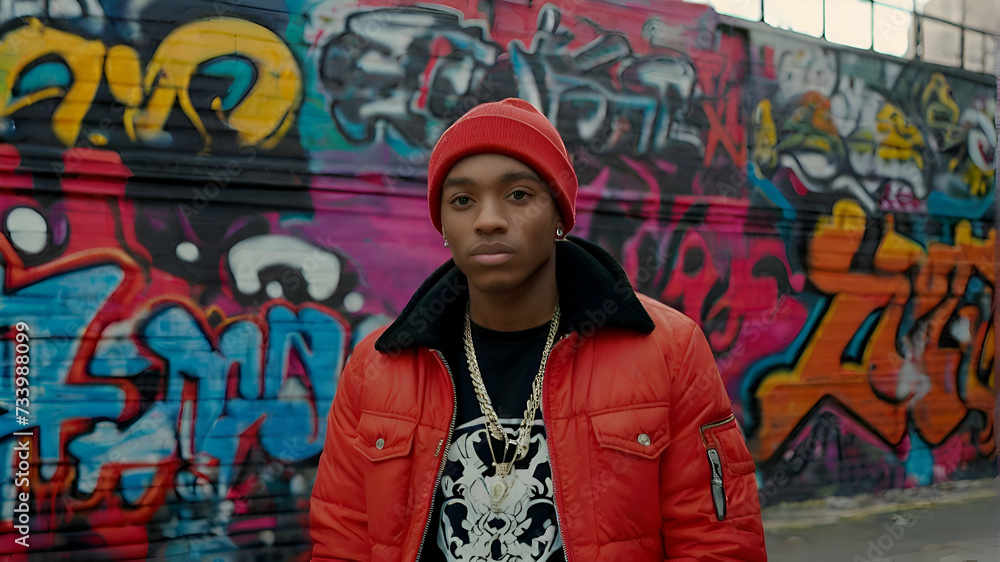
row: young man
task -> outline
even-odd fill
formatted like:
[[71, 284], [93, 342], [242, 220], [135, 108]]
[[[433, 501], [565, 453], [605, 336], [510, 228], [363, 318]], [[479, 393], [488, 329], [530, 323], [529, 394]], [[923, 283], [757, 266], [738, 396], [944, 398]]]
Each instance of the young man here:
[[525, 100], [509, 99], [474, 107], [443, 134], [431, 156], [428, 179], [430, 216], [454, 257], [424, 282], [393, 324], [361, 341], [345, 368], [329, 418], [326, 442], [313, 490], [311, 513], [314, 560], [485, 560], [540, 561], [766, 560], [753, 462], [740, 433], [706, 339], [695, 323], [667, 306], [636, 293], [611, 255], [583, 239], [564, 239], [574, 225], [577, 179], [557, 130]]

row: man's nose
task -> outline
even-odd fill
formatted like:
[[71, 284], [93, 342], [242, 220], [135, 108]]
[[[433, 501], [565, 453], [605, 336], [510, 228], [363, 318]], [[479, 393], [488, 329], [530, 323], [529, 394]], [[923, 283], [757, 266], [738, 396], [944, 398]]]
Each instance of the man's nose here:
[[502, 208], [502, 203], [499, 201], [486, 200], [480, 204], [480, 211], [478, 215], [474, 226], [477, 233], [484, 234], [507, 231], [508, 225], [508, 221]]

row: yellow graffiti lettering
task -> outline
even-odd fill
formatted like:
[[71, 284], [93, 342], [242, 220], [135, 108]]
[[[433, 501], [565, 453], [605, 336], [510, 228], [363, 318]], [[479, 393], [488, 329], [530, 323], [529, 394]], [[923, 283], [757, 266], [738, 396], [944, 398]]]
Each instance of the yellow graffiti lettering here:
[[835, 202], [831, 216], [820, 217], [815, 228], [809, 256], [821, 256], [823, 260], [809, 264], [813, 268], [837, 272], [849, 272], [851, 262], [861, 243], [867, 224], [865, 212], [856, 201], [845, 199]]
[[945, 76], [939, 72], [934, 72], [921, 94], [921, 104], [924, 109], [924, 118], [929, 128], [937, 132], [943, 142], [942, 150], [949, 148], [962, 141], [962, 128], [957, 126], [960, 115], [960, 110], [952, 95], [951, 88]]
[[220, 120], [236, 131], [241, 146], [257, 145], [272, 149], [291, 125], [301, 96], [301, 80], [297, 63], [287, 46], [272, 32], [254, 23], [231, 18], [219, 18], [188, 23], [175, 30], [163, 40], [147, 67], [141, 85], [141, 93], [146, 99], [145, 107], [139, 107], [134, 83], [128, 82], [128, 75], [135, 67], [130, 55], [124, 54], [107, 79], [115, 84], [111, 91], [128, 107], [125, 112], [126, 130], [134, 140], [155, 143], [167, 135], [164, 126], [176, 101], [200, 134], [204, 142], [203, 153], [210, 149], [212, 140], [190, 98], [189, 89], [191, 80], [200, 66], [209, 61], [222, 57], [239, 57], [251, 61], [257, 71], [254, 84], [242, 101], [226, 115], [222, 108], [222, 100], [216, 96], [211, 103]]
[[894, 227], [894, 218], [890, 215], [885, 218], [888, 229], [874, 255], [873, 264], [878, 270], [893, 273], [902, 273], [920, 261], [924, 254], [924, 249], [918, 244], [906, 237], [899, 234]]
[[753, 151], [753, 159], [761, 166], [768, 169], [775, 167], [778, 161], [778, 155], [775, 149], [778, 143], [777, 130], [772, 115], [772, 108], [770, 100], [764, 98], [758, 104], [753, 116], [753, 120], [755, 131], [755, 141]]
[[990, 284], [995, 284], [996, 273], [995, 264], [996, 229], [990, 229], [985, 240], [975, 239], [972, 234], [972, 227], [969, 221], [962, 221], [956, 226], [955, 235], [955, 246], [961, 250], [965, 257], [966, 265], [976, 269]]
[[913, 160], [920, 169], [924, 168], [924, 161], [922, 155], [913, 148], [926, 146], [923, 136], [915, 124], [910, 123], [901, 109], [890, 103], [886, 103], [882, 107], [876, 117], [876, 130], [879, 136], [879, 157], [888, 160]]
[[[234, 18], [217, 18], [194, 21], [178, 27], [164, 39], [143, 71], [138, 54], [130, 45], [116, 45], [106, 48], [100, 41], [84, 39], [66, 32], [47, 27], [30, 17], [29, 25], [10, 31], [0, 39], [0, 78], [6, 86], [0, 93], [0, 115], [7, 116], [45, 99], [63, 98], [50, 120], [53, 133], [67, 147], [77, 143], [84, 119], [102, 82], [106, 80], [111, 95], [125, 107], [123, 118], [125, 132], [132, 141], [155, 145], [170, 141], [171, 136], [164, 128], [176, 104], [203, 138], [202, 153], [210, 151], [213, 141], [198, 110], [212, 109], [222, 123], [236, 132], [239, 145], [272, 148], [281, 140], [293, 123], [302, 95], [302, 82], [297, 62], [289, 49], [278, 36], [258, 24]], [[208, 63], [219, 59], [243, 61], [253, 67], [252, 77], [247, 90], [232, 107], [225, 107], [221, 97], [212, 98], [209, 108], [196, 108], [189, 91], [193, 77]], [[18, 92], [18, 80], [36, 61], [54, 56], [68, 68], [71, 85], [39, 83], [32, 91]], [[87, 140], [97, 145], [106, 145], [109, 139], [101, 133], [91, 133]]]
[[974, 196], [979, 195], [986, 195], [988, 190], [987, 175], [977, 167], [973, 166], [969, 166], [964, 177], [965, 182], [970, 186], [970, 194]]
[[[54, 135], [67, 146], [72, 146], [79, 136], [83, 119], [89, 109], [101, 81], [101, 61], [106, 50], [102, 42], [86, 40], [71, 34], [43, 26], [36, 18], [29, 18], [28, 25], [9, 32], [0, 40], [0, 80], [5, 86], [0, 92], [0, 115], [9, 116], [21, 109], [46, 99], [63, 98], [51, 117], [51, 126]], [[15, 96], [13, 93], [22, 74], [31, 64], [44, 57], [58, 57], [68, 68], [72, 76], [72, 84], [67, 88], [60, 86], [49, 86]]]
[[921, 103], [926, 109], [926, 116], [928, 124], [935, 125], [948, 125], [957, 123], [959, 118], [960, 110], [952, 95], [950, 86], [945, 76], [939, 72], [934, 72], [924, 89], [921, 96]]
[[105, 62], [105, 72], [112, 95], [119, 101], [129, 107], [138, 107], [143, 102], [143, 93], [139, 79], [141, 72], [139, 57], [134, 49], [125, 45], [116, 45], [109, 48]]

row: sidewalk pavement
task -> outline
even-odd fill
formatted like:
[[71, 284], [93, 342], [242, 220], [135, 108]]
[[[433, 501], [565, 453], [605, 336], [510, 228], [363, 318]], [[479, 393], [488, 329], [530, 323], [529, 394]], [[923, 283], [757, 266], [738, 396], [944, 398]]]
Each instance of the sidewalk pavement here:
[[836, 561], [857, 562], [1000, 562], [1000, 504], [997, 491], [1000, 479], [952, 482], [927, 487], [891, 491], [879, 496], [859, 496], [847, 498], [828, 498], [795, 504], [781, 504], [765, 509], [763, 515], [769, 560], [773, 562], [832, 562]]

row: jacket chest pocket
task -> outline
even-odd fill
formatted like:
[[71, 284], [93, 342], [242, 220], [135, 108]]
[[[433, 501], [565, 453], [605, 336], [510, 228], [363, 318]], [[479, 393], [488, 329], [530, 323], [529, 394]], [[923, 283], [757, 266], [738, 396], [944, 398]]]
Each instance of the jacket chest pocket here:
[[354, 447], [365, 459], [363, 465], [365, 494], [368, 514], [387, 514], [379, 519], [383, 524], [370, 530], [372, 539], [380, 543], [390, 544], [396, 541], [405, 530], [406, 514], [405, 508], [413, 499], [410, 494], [413, 457], [411, 453], [417, 425], [415, 421], [391, 414], [363, 411], [359, 419]]
[[597, 442], [601, 447], [616, 450], [650, 460], [658, 458], [670, 442], [669, 407], [665, 405], [650, 405], [594, 414], [590, 418]]
[[375, 462], [383, 461], [408, 455], [411, 449], [416, 425], [415, 421], [399, 416], [366, 411], [363, 411], [360, 417], [354, 447], [370, 461]]
[[[659, 503], [659, 458], [670, 442], [670, 408], [665, 404], [654, 404], [596, 413], [589, 416], [596, 444], [591, 461], [590, 480], [589, 484], [599, 531], [607, 534], [603, 539], [608, 541], [625, 540], [638, 536], [658, 533], [661, 519]], [[623, 526], [621, 521], [629, 521], [631, 525]]]

